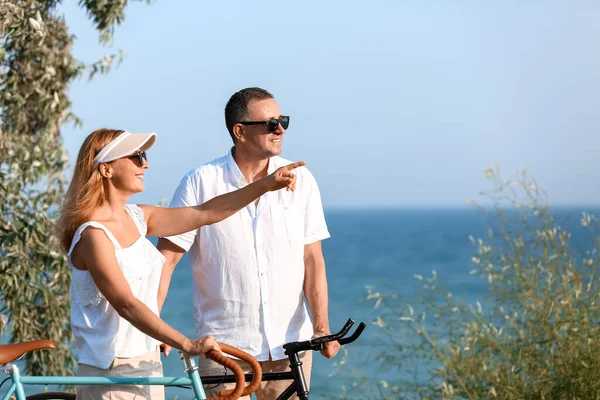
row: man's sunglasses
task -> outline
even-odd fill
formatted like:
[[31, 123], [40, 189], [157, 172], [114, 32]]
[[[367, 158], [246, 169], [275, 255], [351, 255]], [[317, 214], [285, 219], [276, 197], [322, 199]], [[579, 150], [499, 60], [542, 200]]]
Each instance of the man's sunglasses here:
[[268, 132], [273, 132], [277, 129], [280, 123], [284, 130], [288, 128], [289, 124], [290, 116], [282, 116], [277, 119], [272, 119], [264, 121], [251, 121], [239, 122], [240, 124], [245, 125], [255, 125], [266, 124]]
[[137, 161], [137, 162], [140, 167], [144, 165], [144, 160], [148, 161], [147, 160], [147, 156], [146, 151], [141, 151], [137, 153], [127, 157], [125, 158], [128, 158], [134, 161], [134, 162]]

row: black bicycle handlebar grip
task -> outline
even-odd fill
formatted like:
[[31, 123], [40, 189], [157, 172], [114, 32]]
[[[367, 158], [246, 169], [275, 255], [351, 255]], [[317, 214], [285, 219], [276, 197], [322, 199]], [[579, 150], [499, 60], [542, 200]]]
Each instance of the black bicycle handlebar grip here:
[[284, 345], [285, 353], [287, 355], [300, 352], [300, 351], [313, 350], [319, 351], [324, 349], [324, 344], [336, 340], [337, 340], [341, 346], [354, 341], [361, 335], [367, 324], [361, 322], [355, 332], [349, 338], [344, 338], [355, 322], [351, 319], [348, 320], [342, 329], [337, 333], [312, 339], [308, 341], [290, 342]]
[[363, 322], [361, 322], [356, 330], [350, 337], [339, 339], [338, 341], [340, 345], [344, 345], [350, 343], [354, 341], [361, 335], [363, 331], [366, 327], [366, 324]]

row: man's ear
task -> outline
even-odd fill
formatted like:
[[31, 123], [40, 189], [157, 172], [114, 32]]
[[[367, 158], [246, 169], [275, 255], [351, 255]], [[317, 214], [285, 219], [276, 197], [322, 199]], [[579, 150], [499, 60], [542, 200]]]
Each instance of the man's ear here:
[[111, 178], [112, 176], [112, 169], [108, 163], [101, 163], [99, 167], [101, 175], [106, 178]]
[[245, 141], [246, 137], [245, 139], [244, 129], [242, 125], [240, 124], [236, 124], [233, 128], [233, 134], [235, 138], [236, 141], [241, 141], [241, 142]]

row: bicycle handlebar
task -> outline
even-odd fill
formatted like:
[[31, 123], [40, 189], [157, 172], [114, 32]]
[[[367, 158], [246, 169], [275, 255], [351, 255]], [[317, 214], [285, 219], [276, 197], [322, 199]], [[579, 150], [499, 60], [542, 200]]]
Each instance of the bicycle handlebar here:
[[[260, 384], [262, 379], [262, 370], [260, 365], [256, 359], [247, 353], [241, 350], [224, 343], [218, 342], [223, 352], [238, 358], [248, 363], [253, 370], [252, 379], [251, 383], [244, 389], [245, 379], [243, 371], [235, 361], [225, 356], [221, 353], [214, 351], [206, 353], [206, 356], [230, 369], [234, 372], [236, 379], [236, 385], [235, 389], [225, 390], [221, 390], [218, 398], [212, 398], [208, 400], [231, 400], [236, 399], [240, 396], [247, 396], [256, 390]], [[353, 342], [362, 334], [367, 325], [362, 321], [350, 336], [346, 336], [355, 322], [349, 318], [345, 325], [339, 332], [329, 335], [316, 338], [306, 341], [294, 342], [290, 342], [284, 345], [285, 353], [287, 355], [307, 350], [323, 350], [325, 343], [337, 340], [341, 346]]]
[[365, 328], [366, 328], [366, 324], [362, 322], [361, 322], [355, 332], [350, 336], [346, 338], [339, 339], [338, 341], [340, 345], [343, 345], [354, 342], [362, 333]]
[[233, 360], [214, 350], [205, 354], [206, 356], [232, 370], [236, 377], [236, 387], [233, 389], [219, 391], [219, 399], [236, 399], [241, 396], [245, 396], [249, 395], [258, 389], [262, 379], [262, 369], [258, 361], [251, 355], [235, 347], [224, 343], [217, 342], [223, 352], [238, 358], [244, 361], [250, 365], [253, 371], [253, 376], [252, 380], [248, 386], [244, 387], [245, 381], [244, 373], [240, 366]]
[[284, 345], [285, 353], [287, 355], [307, 350], [315, 350], [319, 351], [324, 349], [325, 343], [337, 340], [340, 345], [344, 345], [355, 341], [362, 333], [366, 327], [365, 323], [361, 322], [353, 334], [348, 337], [345, 337], [355, 322], [351, 319], [348, 320], [342, 329], [337, 333], [312, 339], [307, 341], [294, 342], [290, 342]]
[[[221, 390], [218, 397], [214, 397], [206, 400], [233, 400], [237, 399], [241, 396], [246, 396], [257, 390], [263, 378], [262, 369], [258, 361], [251, 355], [239, 349], [224, 343], [218, 342], [222, 352], [219, 352], [214, 350], [206, 353], [206, 357], [211, 359], [229, 369], [234, 373], [236, 381], [236, 387], [232, 390]], [[293, 342], [289, 342], [283, 346], [286, 355], [290, 356], [301, 351], [310, 350], [323, 350], [325, 343], [337, 340], [340, 345], [344, 345], [355, 341], [362, 333], [366, 327], [365, 323], [361, 322], [356, 330], [350, 336], [345, 337], [355, 322], [349, 318], [343, 328], [337, 333], [312, 339], [307, 341]], [[20, 354], [15, 354], [5, 355], [9, 361], [0, 359], [0, 361], [10, 362], [20, 355], [32, 350], [49, 347], [55, 347], [54, 343], [49, 341], [37, 341], [27, 344], [28, 347], [24, 348], [24, 343], [12, 345], [5, 345], [3, 350], [11, 349]], [[245, 387], [246, 378], [243, 370], [234, 360], [223, 355], [222, 353], [226, 353], [242, 360], [249, 364], [253, 370], [252, 379], [249, 385]], [[183, 358], [189, 359], [188, 355]], [[49, 342], [52, 346], [48, 345]]]

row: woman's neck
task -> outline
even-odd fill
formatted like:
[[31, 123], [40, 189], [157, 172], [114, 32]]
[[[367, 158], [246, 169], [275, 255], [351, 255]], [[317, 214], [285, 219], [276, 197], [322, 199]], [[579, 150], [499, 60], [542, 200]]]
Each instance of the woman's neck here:
[[117, 195], [109, 193], [106, 199], [94, 213], [94, 219], [105, 221], [118, 221], [123, 219], [126, 205], [130, 197], [129, 195]]

